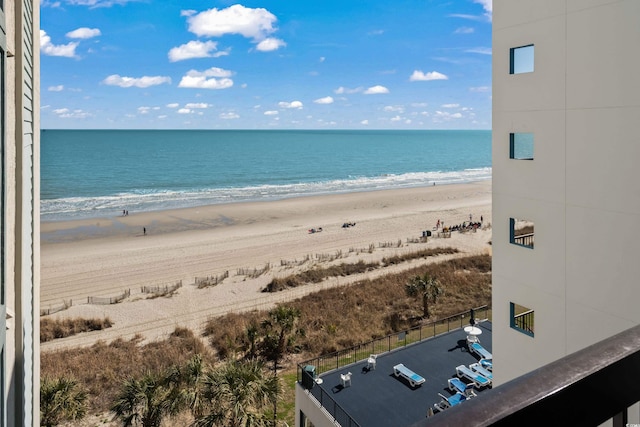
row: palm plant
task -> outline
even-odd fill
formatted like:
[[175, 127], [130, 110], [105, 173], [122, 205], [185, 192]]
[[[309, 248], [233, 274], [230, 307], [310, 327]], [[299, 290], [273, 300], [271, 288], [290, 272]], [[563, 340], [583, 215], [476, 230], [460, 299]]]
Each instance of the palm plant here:
[[206, 396], [210, 404], [211, 413], [200, 417], [194, 422], [193, 427], [211, 427], [215, 426], [236, 427], [258, 427], [267, 426], [272, 423], [265, 414], [266, 406], [277, 400], [281, 393], [281, 387], [277, 377], [265, 375], [264, 363], [256, 360], [238, 362], [228, 362], [207, 374], [204, 380], [206, 391]]
[[115, 418], [119, 418], [125, 427], [140, 423], [144, 427], [159, 427], [164, 417], [177, 413], [179, 409], [177, 391], [175, 384], [175, 375], [169, 373], [165, 376], [148, 372], [140, 379], [129, 379], [124, 382], [122, 389], [111, 409], [115, 414]]
[[86, 413], [86, 403], [87, 393], [78, 387], [76, 381], [66, 378], [50, 379], [45, 377], [42, 380], [40, 388], [40, 425], [48, 427], [57, 425], [64, 420], [78, 420], [83, 418]]
[[434, 304], [437, 302], [437, 297], [443, 293], [443, 288], [438, 280], [427, 273], [423, 276], [415, 276], [410, 282], [405, 285], [405, 290], [408, 296], [415, 297], [419, 296], [422, 300], [423, 310], [423, 318], [430, 318], [429, 305], [429, 301], [432, 300]]
[[179, 400], [191, 411], [192, 415], [196, 418], [202, 417], [206, 410], [207, 402], [204, 395], [205, 391], [204, 382], [206, 378], [207, 370], [201, 354], [196, 354], [186, 362], [185, 366], [180, 371], [180, 395]]

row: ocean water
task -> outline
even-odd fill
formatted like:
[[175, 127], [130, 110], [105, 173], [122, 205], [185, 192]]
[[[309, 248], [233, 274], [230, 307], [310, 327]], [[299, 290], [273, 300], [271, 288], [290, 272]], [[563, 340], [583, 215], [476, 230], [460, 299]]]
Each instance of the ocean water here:
[[491, 131], [370, 131], [234, 130], [41, 130], [41, 218], [45, 221], [117, 216], [125, 209], [134, 212], [179, 208], [221, 203], [278, 199], [301, 196], [362, 191], [469, 182], [491, 178]]

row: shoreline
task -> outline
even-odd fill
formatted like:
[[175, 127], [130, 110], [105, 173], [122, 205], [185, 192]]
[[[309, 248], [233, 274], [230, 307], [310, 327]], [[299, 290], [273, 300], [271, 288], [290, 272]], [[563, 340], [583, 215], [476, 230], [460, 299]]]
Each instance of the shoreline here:
[[[41, 308], [48, 309], [72, 301], [70, 308], [51, 315], [56, 318], [109, 318], [115, 323], [112, 328], [43, 344], [43, 350], [91, 344], [99, 339], [108, 340], [142, 334], [146, 340], [162, 338], [179, 325], [198, 331], [208, 318], [229, 312], [265, 308], [328, 286], [343, 286], [358, 280], [409, 268], [421, 262], [439, 262], [450, 255], [383, 268], [373, 273], [334, 278], [321, 283], [270, 294], [261, 291], [273, 279], [333, 263], [380, 262], [382, 258], [434, 247], [455, 247], [461, 252], [457, 256], [491, 252], [491, 180], [471, 183], [292, 198], [266, 202], [247, 202], [135, 214], [95, 224], [84, 221], [49, 222], [42, 225], [42, 234], [53, 238], [41, 242]], [[476, 222], [483, 216], [485, 228], [474, 233], [452, 233], [448, 239], [429, 238], [427, 242], [418, 242], [423, 230], [433, 230], [438, 220], [452, 226], [469, 220], [470, 214]], [[140, 288], [171, 285], [181, 281], [183, 285], [173, 296], [155, 298], [143, 293]], [[88, 297], [113, 297], [128, 290], [132, 293], [122, 303], [109, 305], [88, 304]], [[227, 271], [229, 276], [216, 286], [200, 289], [195, 285], [195, 277], [222, 276]], [[267, 273], [253, 277], [242, 272], [262, 269], [267, 266]], [[343, 229], [343, 223], [356, 223]], [[323, 231], [310, 233], [310, 228]]]
[[[139, 237], [143, 235], [143, 227], [149, 234], [160, 235], [170, 233], [198, 230], [205, 230], [260, 221], [264, 220], [237, 213], [244, 210], [251, 214], [263, 208], [266, 212], [274, 212], [278, 210], [277, 204], [287, 209], [308, 205], [321, 208], [325, 202], [338, 204], [349, 198], [363, 199], [369, 197], [377, 199], [388, 195], [404, 193], [408, 194], [425, 191], [423, 202], [434, 201], [438, 195], [449, 190], [455, 192], [461, 187], [491, 185], [491, 179], [472, 182], [456, 184], [430, 185], [397, 189], [387, 189], [320, 195], [297, 196], [274, 200], [256, 201], [243, 201], [199, 206], [132, 213], [124, 215], [62, 220], [41, 220], [41, 241], [42, 245], [97, 239], [107, 239], [117, 237]], [[275, 219], [284, 216], [276, 214]], [[302, 209], [308, 210], [308, 206]]]

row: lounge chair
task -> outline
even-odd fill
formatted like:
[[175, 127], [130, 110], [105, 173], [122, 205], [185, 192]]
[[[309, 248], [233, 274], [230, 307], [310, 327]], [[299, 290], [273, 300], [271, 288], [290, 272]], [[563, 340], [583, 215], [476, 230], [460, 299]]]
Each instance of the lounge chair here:
[[467, 400], [466, 396], [460, 393], [457, 393], [452, 396], [448, 397], [440, 393], [437, 394], [441, 397], [441, 401], [437, 404], [440, 409], [438, 410], [443, 410], [447, 409]]
[[482, 365], [481, 366], [490, 371], [492, 371], [492, 360], [482, 359], [478, 362]]
[[478, 388], [486, 387], [491, 385], [491, 380], [473, 371], [464, 365], [459, 365], [461, 366], [456, 367], [456, 373], [459, 378], [465, 378], [469, 380]]
[[377, 355], [375, 354], [370, 354], [369, 358], [367, 360], [367, 370], [371, 370], [371, 369], [375, 370], [376, 369]]
[[402, 364], [398, 364], [393, 367], [394, 374], [397, 378], [401, 376], [410, 382], [411, 387], [415, 387], [425, 382], [425, 379], [408, 368]]
[[455, 376], [454, 378], [448, 379], [448, 389], [454, 393], [460, 393], [464, 395], [468, 398], [476, 396], [475, 392], [473, 390], [473, 384], [469, 384], [465, 383]]
[[340, 374], [341, 381], [343, 388], [346, 388], [347, 386], [351, 386], [351, 380], [352, 374], [353, 373], [349, 372], [345, 374]]
[[475, 363], [468, 366], [473, 371], [489, 379], [489, 380], [493, 380], [492, 372], [485, 368], [479, 363]]
[[486, 359], [491, 360], [492, 358], [492, 354], [488, 351], [482, 347], [482, 345], [476, 342], [474, 343], [469, 343], [469, 350], [472, 352], [477, 354], [482, 359]]

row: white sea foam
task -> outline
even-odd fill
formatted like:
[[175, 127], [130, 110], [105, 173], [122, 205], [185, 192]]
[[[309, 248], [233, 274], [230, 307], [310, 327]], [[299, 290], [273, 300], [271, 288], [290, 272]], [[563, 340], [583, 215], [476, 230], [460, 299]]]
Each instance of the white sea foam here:
[[110, 217], [119, 215], [123, 209], [132, 212], [141, 212], [200, 206], [214, 204], [249, 201], [274, 200], [294, 197], [335, 193], [342, 193], [422, 186], [436, 184], [440, 185], [445, 184], [462, 183], [491, 179], [492, 168], [488, 167], [460, 171], [442, 172], [427, 172], [399, 174], [386, 174], [375, 177], [351, 177], [350, 179], [277, 185], [263, 185], [259, 186], [201, 189], [174, 191], [136, 192], [97, 197], [81, 197], [41, 200], [41, 216], [43, 221], [49, 221], [101, 217]]

